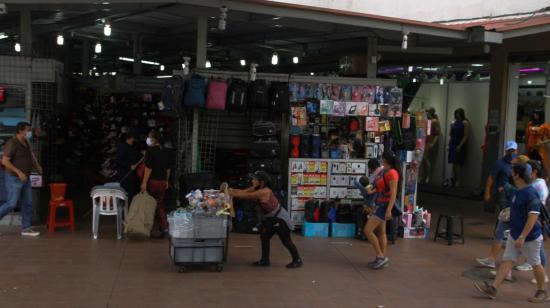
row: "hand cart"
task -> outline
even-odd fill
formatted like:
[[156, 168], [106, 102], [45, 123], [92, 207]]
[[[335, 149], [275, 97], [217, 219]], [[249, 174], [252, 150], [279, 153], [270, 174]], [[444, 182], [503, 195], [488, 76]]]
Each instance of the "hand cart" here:
[[177, 268], [178, 272], [182, 273], [187, 271], [187, 266], [206, 265], [215, 265], [218, 272], [223, 272], [224, 265], [227, 260], [230, 223], [230, 218], [225, 216], [219, 217], [207, 217], [195, 215], [193, 219], [195, 225], [192, 237], [176, 237], [170, 236], [169, 247], [169, 254], [173, 263]]

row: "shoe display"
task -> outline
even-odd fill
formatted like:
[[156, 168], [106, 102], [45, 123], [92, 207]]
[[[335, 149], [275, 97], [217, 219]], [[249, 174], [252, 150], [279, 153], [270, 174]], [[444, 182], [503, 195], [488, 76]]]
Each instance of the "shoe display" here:
[[494, 269], [495, 267], [495, 261], [489, 258], [483, 258], [485, 259], [477, 258], [476, 257], [476, 261], [481, 265], [484, 267], [490, 268]]

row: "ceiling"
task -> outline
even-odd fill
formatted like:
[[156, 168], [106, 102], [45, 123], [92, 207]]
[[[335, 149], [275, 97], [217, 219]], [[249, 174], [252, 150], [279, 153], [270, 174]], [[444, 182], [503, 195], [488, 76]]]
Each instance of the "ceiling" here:
[[[219, 8], [185, 4], [53, 4], [32, 6], [33, 48], [37, 57], [56, 57], [63, 61], [72, 63], [71, 69], [75, 72], [82, 71], [83, 48], [89, 48], [92, 65], [103, 71], [132, 72], [132, 63], [117, 60], [120, 56], [133, 57], [134, 40], [141, 39], [143, 46], [143, 59], [161, 63], [169, 70], [181, 68], [182, 56], [194, 57], [196, 52], [197, 16], [208, 16], [208, 58], [215, 69], [232, 70], [246, 70], [238, 64], [240, 59], [258, 63], [261, 71], [278, 72], [338, 72], [341, 57], [348, 55], [367, 53], [367, 38], [376, 36], [380, 52], [379, 67], [401, 65], [425, 65], [454, 62], [469, 63], [482, 61], [487, 62], [488, 56], [481, 53], [453, 53], [454, 48], [468, 48], [473, 45], [463, 40], [423, 34], [409, 34], [409, 48], [407, 52], [401, 50], [402, 32], [375, 28], [346, 25], [300, 18], [275, 16], [267, 11], [263, 14], [234, 10], [228, 12], [226, 31], [218, 30], [220, 12]], [[0, 31], [10, 36], [0, 41], [0, 54], [15, 54], [13, 44], [20, 39], [18, 10], [29, 7], [15, 6], [4, 15], [0, 15]], [[143, 65], [144, 74], [158, 74], [158, 66]], [[108, 37], [103, 35], [104, 22], [112, 26], [112, 35]], [[65, 46], [57, 46], [55, 42], [58, 34], [64, 34]], [[274, 51], [279, 55], [279, 65], [273, 67], [270, 63]], [[93, 48], [97, 41], [102, 43], [101, 54], [94, 54]], [[294, 56], [300, 57], [300, 64], [291, 63]]]

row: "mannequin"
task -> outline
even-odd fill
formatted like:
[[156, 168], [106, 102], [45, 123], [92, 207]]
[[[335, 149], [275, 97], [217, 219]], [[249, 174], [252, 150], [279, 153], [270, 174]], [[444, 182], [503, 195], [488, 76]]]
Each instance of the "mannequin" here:
[[462, 108], [455, 109], [454, 116], [455, 120], [451, 125], [449, 145], [449, 149], [448, 162], [453, 165], [453, 174], [451, 180], [446, 180], [445, 186], [450, 187], [460, 187], [461, 171], [466, 159], [466, 147], [470, 132], [470, 124]]
[[441, 128], [438, 116], [435, 109], [432, 107], [427, 110], [427, 116], [430, 121], [431, 119], [431, 134], [427, 136], [426, 141], [426, 147], [422, 163], [423, 163], [424, 181], [427, 185], [430, 181], [432, 169], [432, 163], [436, 158], [438, 148], [438, 144], [441, 133]]
[[550, 125], [545, 123], [544, 122], [544, 111], [534, 111], [532, 115], [531, 120], [527, 125], [526, 132], [527, 147], [527, 151], [530, 158], [534, 160], [538, 160], [542, 161], [544, 168], [547, 172], [550, 170], [548, 159], [548, 155], [547, 146], [550, 142]]

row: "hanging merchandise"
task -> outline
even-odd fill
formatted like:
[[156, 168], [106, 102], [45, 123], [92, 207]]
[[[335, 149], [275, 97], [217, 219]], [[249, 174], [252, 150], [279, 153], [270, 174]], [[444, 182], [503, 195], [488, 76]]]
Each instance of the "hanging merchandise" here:
[[410, 151], [414, 151], [416, 147], [416, 122], [415, 118], [411, 118], [410, 125], [410, 127], [402, 130], [403, 136], [403, 143], [401, 147], [399, 147], [403, 150]]
[[332, 113], [331, 116], [344, 117], [346, 114], [346, 108], [347, 106], [345, 102], [334, 102]]
[[163, 90], [161, 100], [162, 98], [162, 106], [165, 107], [160, 110], [174, 111], [179, 112], [183, 103], [183, 96], [184, 82], [182, 76], [175, 75], [168, 79], [164, 83]]
[[226, 107], [227, 111], [242, 112], [246, 111], [247, 107], [247, 85], [245, 81], [241, 79], [233, 78], [230, 82], [227, 93]]
[[314, 158], [321, 158], [321, 136], [317, 134], [314, 134], [312, 137], [312, 146], [311, 157]]
[[380, 131], [379, 124], [379, 118], [377, 117], [366, 117], [366, 126], [365, 130], [369, 132], [376, 132]]
[[269, 106], [271, 110], [276, 112], [283, 113], [288, 113], [290, 106], [290, 99], [289, 84], [286, 82], [272, 82], [270, 89], [270, 95]]
[[312, 149], [312, 136], [309, 134], [302, 134], [301, 136], [300, 155], [302, 157], [311, 157]]
[[300, 135], [291, 135], [290, 140], [291, 149], [290, 150], [290, 156], [293, 158], [299, 158], [300, 156], [300, 144], [301, 140]]
[[259, 120], [255, 122], [254, 122], [252, 126], [252, 135], [255, 137], [269, 137], [274, 136], [278, 133], [278, 129], [276, 124], [275, 123], [270, 121]]
[[5, 90], [3, 86], [0, 85], [0, 103], [4, 103], [5, 101], [5, 93], [4, 95]]
[[277, 174], [281, 172], [281, 164], [279, 159], [267, 158], [263, 158], [261, 159], [253, 159], [249, 160], [248, 165], [249, 172], [264, 171], [270, 173], [275, 173]]
[[301, 127], [303, 127], [307, 125], [307, 117], [306, 108], [304, 107], [291, 107], [291, 112], [292, 116], [291, 123], [292, 126]]
[[204, 78], [199, 75], [193, 75], [187, 82], [185, 91], [184, 100], [184, 106], [189, 107], [204, 107], [205, 103], [205, 98], [206, 82]]
[[306, 100], [306, 110], [308, 115], [318, 115], [319, 113], [320, 104], [319, 100], [311, 98]]
[[320, 103], [320, 114], [323, 115], [331, 115], [334, 107], [334, 101], [330, 100], [321, 100]]
[[248, 104], [250, 108], [269, 108], [269, 99], [268, 94], [267, 84], [265, 80], [258, 79], [254, 81], [250, 82], [249, 87], [248, 100]]
[[227, 91], [228, 87], [227, 83], [224, 79], [218, 78], [214, 78], [209, 81], [208, 86], [206, 105], [206, 109], [220, 110], [224, 110], [226, 105]]
[[353, 102], [349, 102], [347, 103], [346, 104], [346, 116], [357, 116], [358, 114], [358, 103]]
[[250, 156], [254, 158], [259, 158], [276, 157], [280, 156], [280, 145], [278, 141], [272, 140], [259, 140], [252, 143], [250, 151]]

